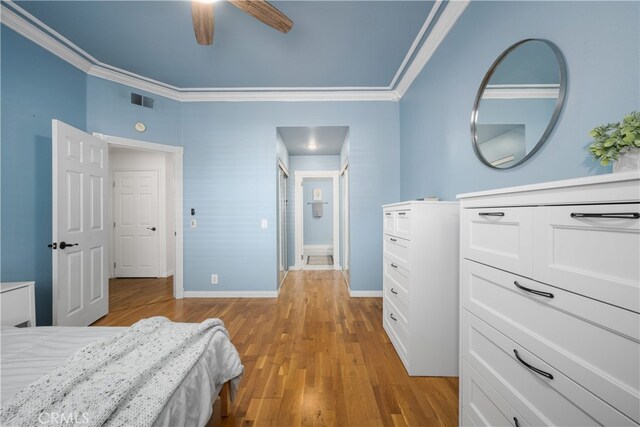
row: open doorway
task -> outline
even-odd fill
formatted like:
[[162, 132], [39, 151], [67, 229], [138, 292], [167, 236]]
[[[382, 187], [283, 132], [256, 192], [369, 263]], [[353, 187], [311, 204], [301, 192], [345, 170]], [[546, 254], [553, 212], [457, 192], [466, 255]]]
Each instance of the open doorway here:
[[183, 297], [182, 270], [182, 178], [182, 147], [171, 146], [97, 134], [102, 139], [109, 143], [109, 184], [110, 193], [107, 197], [111, 214], [112, 230], [110, 237], [109, 292], [109, 312], [116, 311]]
[[338, 171], [295, 171], [296, 189], [295, 220], [296, 225], [295, 232], [297, 269], [313, 270], [340, 269], [338, 261], [340, 257], [339, 236], [339, 226]]
[[171, 153], [109, 145], [109, 173], [112, 186], [111, 209], [113, 224], [111, 238], [111, 255], [109, 289], [111, 312], [156, 302], [164, 301], [173, 299], [173, 277], [175, 266], [175, 253], [169, 249], [175, 247], [175, 197], [173, 185], [174, 168]]
[[[276, 132], [277, 146], [277, 162], [279, 170], [285, 165], [287, 172], [286, 189], [282, 189], [281, 184], [284, 177], [280, 172], [278, 183], [279, 213], [286, 212], [286, 220], [279, 230], [279, 259], [287, 258], [288, 262], [288, 270], [341, 270], [344, 257], [344, 241], [343, 237], [344, 213], [342, 207], [344, 203], [341, 173], [341, 167], [348, 156], [348, 126], [322, 126], [320, 127], [278, 127]], [[282, 264], [279, 262], [279, 279], [282, 280]], [[285, 248], [280, 247], [280, 242], [285, 242]], [[285, 195], [284, 202], [281, 195]]]

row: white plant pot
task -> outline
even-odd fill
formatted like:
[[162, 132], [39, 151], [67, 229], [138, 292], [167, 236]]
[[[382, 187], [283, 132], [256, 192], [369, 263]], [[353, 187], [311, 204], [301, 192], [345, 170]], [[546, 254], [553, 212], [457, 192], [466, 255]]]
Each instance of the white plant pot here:
[[631, 171], [636, 171], [640, 170], [640, 149], [635, 148], [620, 154], [618, 161], [615, 161], [613, 165], [613, 173]]

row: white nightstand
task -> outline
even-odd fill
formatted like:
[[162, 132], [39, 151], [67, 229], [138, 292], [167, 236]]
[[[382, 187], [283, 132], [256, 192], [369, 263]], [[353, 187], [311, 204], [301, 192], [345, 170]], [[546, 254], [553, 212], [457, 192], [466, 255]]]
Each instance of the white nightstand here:
[[34, 288], [35, 282], [12, 282], [0, 283], [0, 306], [1, 308], [0, 321], [1, 326], [27, 326], [32, 327], [36, 326], [35, 313], [35, 295]]

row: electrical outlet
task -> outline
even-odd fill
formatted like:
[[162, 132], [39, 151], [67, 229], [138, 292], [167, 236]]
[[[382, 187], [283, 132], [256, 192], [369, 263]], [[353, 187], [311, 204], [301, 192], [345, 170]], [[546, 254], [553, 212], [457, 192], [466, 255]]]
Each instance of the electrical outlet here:
[[211, 284], [214, 285], [218, 284], [218, 274], [211, 274]]
[[268, 227], [268, 220], [266, 219], [262, 219], [261, 222], [261, 228], [263, 229], [267, 229]]
[[192, 219], [191, 222], [191, 228], [194, 229], [197, 227], [197, 221], [194, 219]]

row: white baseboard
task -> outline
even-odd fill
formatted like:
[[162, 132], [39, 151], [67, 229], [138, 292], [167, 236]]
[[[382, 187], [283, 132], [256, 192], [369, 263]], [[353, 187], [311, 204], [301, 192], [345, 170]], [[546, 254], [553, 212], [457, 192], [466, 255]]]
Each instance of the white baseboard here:
[[356, 298], [359, 297], [379, 297], [379, 298], [383, 297], [383, 292], [382, 290], [378, 291], [355, 291], [350, 289], [349, 291], [350, 297]]
[[278, 295], [278, 291], [184, 291], [183, 297], [186, 298], [276, 298]]
[[333, 255], [334, 251], [333, 245], [304, 245], [303, 252], [306, 255]]
[[165, 278], [169, 277], [174, 275], [174, 271], [172, 270], [162, 273], [160, 277]]

